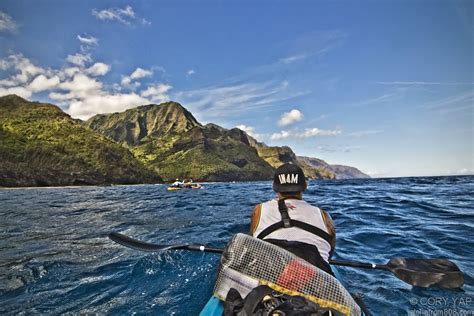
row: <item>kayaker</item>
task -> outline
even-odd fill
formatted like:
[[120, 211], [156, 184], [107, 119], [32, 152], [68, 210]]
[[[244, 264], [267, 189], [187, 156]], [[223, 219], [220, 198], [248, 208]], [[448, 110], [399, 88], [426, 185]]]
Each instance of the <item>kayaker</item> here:
[[177, 187], [179, 188], [183, 187], [183, 183], [177, 178], [174, 183], [173, 183], [169, 186], [173, 187]]
[[331, 274], [332, 272], [328, 262], [335, 248], [336, 234], [334, 224], [329, 214], [321, 209], [308, 203], [303, 200], [303, 192], [307, 186], [306, 180], [303, 170], [295, 164], [285, 163], [274, 172], [273, 189], [277, 194], [277, 198], [257, 205], [253, 211], [250, 232], [253, 236], [259, 238], [283, 248], [302, 258], [308, 262]]
[[183, 187], [186, 188], [192, 188], [192, 179], [183, 179]]

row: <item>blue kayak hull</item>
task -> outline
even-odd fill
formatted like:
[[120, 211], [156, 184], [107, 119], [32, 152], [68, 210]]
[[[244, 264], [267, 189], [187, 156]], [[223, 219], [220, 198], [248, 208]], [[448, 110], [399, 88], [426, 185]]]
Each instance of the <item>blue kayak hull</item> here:
[[212, 296], [209, 300], [203, 309], [200, 314], [200, 316], [222, 316], [224, 312], [224, 306], [223, 302], [216, 297]]

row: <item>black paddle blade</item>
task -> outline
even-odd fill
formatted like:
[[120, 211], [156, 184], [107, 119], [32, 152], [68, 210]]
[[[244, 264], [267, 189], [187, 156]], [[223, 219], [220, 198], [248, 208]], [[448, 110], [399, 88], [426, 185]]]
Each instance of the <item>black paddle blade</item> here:
[[414, 259], [395, 257], [390, 260], [386, 267], [399, 278], [409, 284], [419, 287], [437, 287], [450, 289], [461, 288], [464, 283], [464, 276], [456, 264], [446, 259]]
[[140, 250], [142, 251], [155, 252], [173, 249], [185, 249], [188, 245], [161, 245], [153, 244], [134, 239], [122, 234], [116, 232], [112, 232], [107, 236], [112, 240], [117, 243], [129, 248]]

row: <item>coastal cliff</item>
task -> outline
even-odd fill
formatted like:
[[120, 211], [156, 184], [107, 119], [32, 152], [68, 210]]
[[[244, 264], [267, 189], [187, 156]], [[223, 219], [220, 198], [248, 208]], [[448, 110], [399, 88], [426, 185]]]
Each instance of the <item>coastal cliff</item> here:
[[0, 186], [53, 186], [78, 185], [127, 184], [160, 182], [161, 178], [135, 159], [129, 151], [110, 139], [83, 126], [81, 121], [73, 119], [55, 105], [27, 101], [15, 95], [9, 95], [0, 98]]
[[197, 181], [247, 181], [271, 179], [275, 169], [284, 163], [293, 163], [302, 167], [307, 177], [313, 179], [340, 179], [369, 177], [355, 168], [338, 165], [331, 165], [317, 158], [298, 157], [289, 146], [269, 146], [256, 140], [238, 128], [227, 129], [211, 123], [203, 126], [187, 109], [175, 102], [144, 105], [118, 113], [96, 115], [85, 122], [71, 117], [55, 105], [28, 101], [14, 95], [0, 97], [0, 186], [106, 185], [111, 184], [155, 183], [172, 181], [176, 178], [191, 178]]

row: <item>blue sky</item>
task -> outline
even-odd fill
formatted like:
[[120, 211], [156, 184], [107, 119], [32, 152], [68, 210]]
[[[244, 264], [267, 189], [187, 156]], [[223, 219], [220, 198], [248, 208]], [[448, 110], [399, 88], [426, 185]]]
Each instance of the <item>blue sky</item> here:
[[473, 123], [474, 89], [473, 38], [473, 1], [262, 1], [39, 1], [3, 0], [0, 5], [0, 95], [15, 93], [30, 100], [46, 101], [59, 105], [72, 116], [85, 119], [95, 114], [121, 111], [138, 105], [172, 100], [180, 102], [203, 123], [213, 122], [227, 128], [240, 127], [268, 145], [289, 145], [297, 154], [321, 158], [330, 163], [352, 165], [375, 177], [462, 174], [474, 174]]

